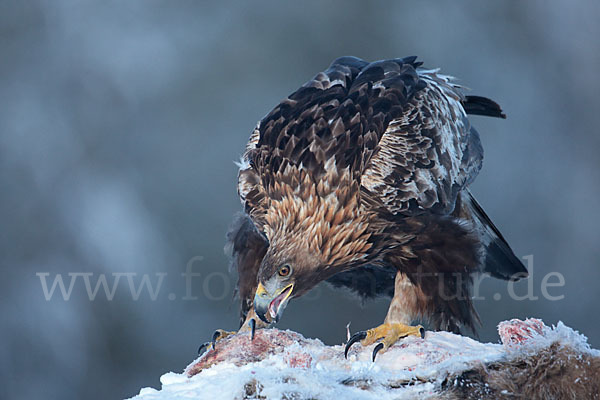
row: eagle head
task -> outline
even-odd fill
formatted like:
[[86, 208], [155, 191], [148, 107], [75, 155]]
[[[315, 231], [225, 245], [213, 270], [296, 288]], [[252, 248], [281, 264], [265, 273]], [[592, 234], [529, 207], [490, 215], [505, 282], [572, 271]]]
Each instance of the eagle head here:
[[267, 323], [278, 322], [287, 304], [291, 298], [301, 296], [329, 275], [327, 267], [322, 265], [320, 259], [315, 254], [311, 254], [300, 242], [281, 246], [271, 245], [261, 264], [258, 276], [258, 284], [254, 299], [254, 309], [259, 318]]

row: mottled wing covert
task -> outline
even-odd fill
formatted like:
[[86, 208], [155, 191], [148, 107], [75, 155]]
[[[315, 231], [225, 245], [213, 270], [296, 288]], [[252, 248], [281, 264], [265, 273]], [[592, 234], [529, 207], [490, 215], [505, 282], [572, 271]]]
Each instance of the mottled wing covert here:
[[478, 134], [470, 125], [462, 104], [464, 98], [455, 86], [449, 82], [449, 78], [439, 75], [432, 71], [419, 71], [419, 79], [426, 85], [405, 104], [403, 114], [390, 122], [383, 136], [379, 142], [376, 154], [372, 157], [362, 177], [362, 186], [382, 202], [391, 213], [418, 214], [426, 211], [438, 214], [448, 214], [453, 211], [458, 193], [475, 178], [482, 165], [483, 152]]

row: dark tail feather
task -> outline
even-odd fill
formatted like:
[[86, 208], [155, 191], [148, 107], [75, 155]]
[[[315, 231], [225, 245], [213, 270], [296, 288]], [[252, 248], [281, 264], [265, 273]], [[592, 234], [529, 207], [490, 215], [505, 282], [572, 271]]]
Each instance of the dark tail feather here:
[[506, 280], [517, 280], [528, 276], [527, 270], [521, 261], [514, 253], [498, 229], [493, 223], [470, 193], [468, 199], [470, 207], [474, 215], [473, 215], [481, 225], [490, 241], [486, 246], [486, 257], [483, 272], [488, 272], [494, 277]]
[[478, 96], [465, 96], [465, 99], [462, 104], [467, 114], [480, 115], [501, 118], [505, 119], [506, 115], [502, 111], [501, 107], [495, 102], [487, 98]]
[[528, 276], [527, 270], [521, 261], [516, 257], [503, 238], [499, 238], [492, 241], [487, 247], [487, 254], [486, 254], [484, 271], [489, 273], [494, 277], [506, 280], [517, 280]]

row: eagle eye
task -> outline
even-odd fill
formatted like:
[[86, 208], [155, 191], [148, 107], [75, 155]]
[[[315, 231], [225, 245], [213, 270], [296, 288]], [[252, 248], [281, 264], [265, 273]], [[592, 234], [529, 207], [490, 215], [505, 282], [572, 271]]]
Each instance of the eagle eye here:
[[291, 271], [291, 269], [290, 265], [286, 264], [284, 264], [279, 268], [278, 273], [280, 276], [285, 277], [289, 275]]

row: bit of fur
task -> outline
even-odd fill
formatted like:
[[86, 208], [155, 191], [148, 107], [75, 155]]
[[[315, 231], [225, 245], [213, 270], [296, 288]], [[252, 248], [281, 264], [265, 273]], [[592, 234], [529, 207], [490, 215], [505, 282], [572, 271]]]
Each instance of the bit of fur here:
[[475, 400], [510, 399], [544, 400], [551, 399], [600, 399], [600, 358], [585, 354], [578, 353], [571, 348], [555, 343], [536, 354], [519, 358], [506, 362], [494, 363], [464, 372], [457, 376], [449, 377], [441, 388], [447, 392], [440, 398], [447, 399], [471, 399]]

